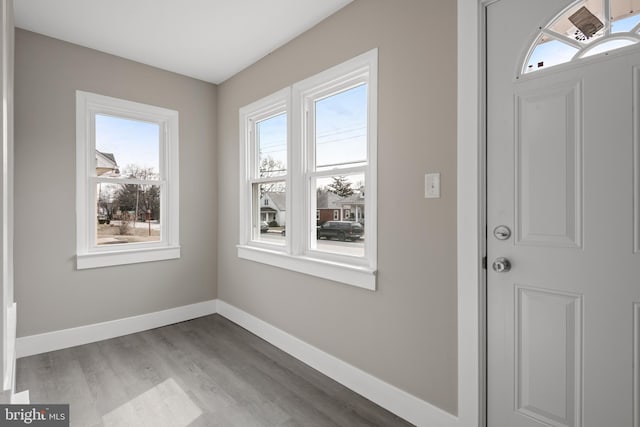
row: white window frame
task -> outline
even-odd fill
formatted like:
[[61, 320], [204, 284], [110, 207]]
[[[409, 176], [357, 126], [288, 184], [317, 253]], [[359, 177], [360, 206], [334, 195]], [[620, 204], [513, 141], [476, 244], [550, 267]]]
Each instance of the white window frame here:
[[[77, 235], [77, 269], [83, 269], [180, 258], [179, 230], [179, 180], [178, 111], [77, 90], [76, 95], [76, 213]], [[97, 205], [96, 182], [110, 182], [118, 184], [138, 182], [116, 178], [100, 178], [95, 175], [95, 115], [104, 115], [158, 124], [160, 130], [159, 165], [159, 179], [152, 184], [160, 186], [160, 196], [161, 240], [156, 242], [132, 243], [117, 245], [96, 245], [96, 221]], [[150, 182], [138, 180], [141, 185]]]
[[[260, 220], [259, 199], [253, 206], [253, 185], [285, 181], [288, 195], [291, 175], [289, 168], [290, 157], [287, 153], [287, 174], [263, 178], [258, 176], [258, 159], [259, 159], [255, 128], [257, 123], [283, 113], [287, 113], [287, 149], [290, 142], [290, 90], [287, 88], [262, 99], [240, 109], [240, 224], [240, 245], [265, 249], [284, 253], [288, 251], [289, 239], [287, 235], [284, 245], [271, 244], [261, 241], [255, 237], [260, 235]], [[288, 225], [291, 213], [290, 197], [287, 197], [286, 204], [285, 221]]]
[[[244, 107], [240, 109], [240, 234], [237, 248], [239, 257], [371, 290], [376, 290], [377, 250], [377, 72], [378, 55], [377, 48], [367, 52]], [[287, 228], [284, 246], [265, 243], [252, 238], [252, 222], [251, 189], [256, 180], [250, 175], [255, 168], [256, 143], [251, 131], [254, 121], [274, 116], [277, 111], [287, 111], [287, 165], [286, 186], [287, 190], [286, 213]], [[367, 83], [367, 163], [363, 166], [341, 168], [319, 172], [314, 170], [315, 141], [310, 112], [315, 101], [349, 89], [363, 83]], [[366, 234], [364, 246], [366, 255], [361, 257], [318, 251], [313, 246], [316, 240], [316, 189], [311, 186], [317, 177], [355, 174], [364, 174], [367, 193], [365, 201]], [[279, 177], [272, 180], [283, 180]]]

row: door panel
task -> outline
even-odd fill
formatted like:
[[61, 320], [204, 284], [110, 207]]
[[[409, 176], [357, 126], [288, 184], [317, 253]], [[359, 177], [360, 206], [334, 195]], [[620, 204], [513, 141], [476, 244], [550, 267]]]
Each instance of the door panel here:
[[[554, 0], [500, 0], [487, 7], [487, 252], [489, 268], [487, 275], [487, 410], [489, 427], [569, 426], [574, 427], [640, 427], [638, 418], [640, 383], [640, 177], [640, 48], [583, 60], [557, 70], [550, 68], [518, 78], [519, 62], [540, 27], [571, 2]], [[511, 261], [511, 271], [497, 273], [491, 269], [492, 260], [503, 256]], [[499, 241], [491, 232], [501, 224], [515, 231], [509, 239]]]
[[582, 349], [581, 341], [582, 319], [582, 296], [533, 288], [518, 287], [516, 289], [516, 364], [516, 410], [521, 414], [554, 426], [574, 426], [581, 415]]
[[[536, 83], [533, 89], [519, 88], [516, 95], [515, 148], [516, 201], [516, 239], [519, 244], [534, 244], [563, 247], [581, 247], [581, 162], [582, 156], [580, 131], [582, 127], [581, 81], [573, 81], [541, 90]], [[557, 209], [547, 209], [549, 204]]]

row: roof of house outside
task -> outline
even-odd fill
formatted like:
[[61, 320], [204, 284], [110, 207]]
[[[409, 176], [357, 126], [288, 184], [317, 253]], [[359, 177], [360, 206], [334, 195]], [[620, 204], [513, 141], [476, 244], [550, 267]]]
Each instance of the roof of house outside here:
[[341, 199], [337, 201], [337, 204], [341, 205], [350, 204], [355, 204], [364, 205], [365, 201], [364, 197], [359, 193], [354, 193], [354, 194], [345, 198]]
[[117, 166], [117, 161], [116, 163], [115, 157], [113, 153], [107, 153], [96, 150], [97, 153], [100, 154], [105, 157], [110, 161], [114, 164], [113, 165]]
[[267, 192], [266, 194], [273, 203], [278, 211], [286, 211], [286, 199], [285, 192]]
[[96, 172], [98, 176], [109, 175], [119, 175], [119, 168], [113, 153], [106, 153], [96, 150]]
[[338, 209], [341, 207], [336, 204], [340, 201], [340, 197], [334, 193], [326, 190], [322, 190], [317, 193], [317, 200], [316, 209]]

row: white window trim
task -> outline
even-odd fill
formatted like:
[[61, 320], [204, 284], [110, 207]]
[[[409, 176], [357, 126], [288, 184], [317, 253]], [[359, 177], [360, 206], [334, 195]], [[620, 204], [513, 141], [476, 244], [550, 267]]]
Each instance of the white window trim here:
[[[76, 91], [76, 216], [77, 238], [77, 269], [83, 269], [180, 258], [179, 231], [179, 179], [178, 112], [163, 108], [82, 91]], [[161, 223], [161, 240], [157, 242], [139, 243], [132, 243], [124, 245], [107, 245], [98, 247], [95, 243], [95, 233], [94, 229], [96, 220], [95, 187], [92, 183], [95, 176], [95, 114], [103, 114], [155, 123], [160, 126], [160, 178], [158, 183], [162, 190], [160, 213]]]
[[[377, 258], [377, 70], [378, 57], [377, 48], [367, 52], [240, 109], [240, 232], [238, 248], [238, 257], [371, 290], [376, 290]], [[367, 223], [367, 234], [365, 240], [365, 257], [359, 257], [329, 253], [308, 249], [313, 238], [314, 227], [307, 226], [316, 222], [315, 193], [310, 185], [312, 178], [331, 174], [327, 172], [311, 172], [313, 141], [308, 135], [305, 105], [322, 94], [355, 86], [355, 81], [368, 83], [368, 118], [367, 129], [368, 141], [367, 166], [331, 171], [335, 174], [364, 173], [367, 190], [367, 201], [365, 207], [365, 216]], [[284, 247], [252, 240], [251, 233], [250, 178], [252, 139], [248, 131], [248, 119], [259, 116], [263, 111], [271, 111], [279, 105], [286, 105], [287, 118], [288, 171], [286, 181], [287, 190], [286, 213], [287, 233]]]

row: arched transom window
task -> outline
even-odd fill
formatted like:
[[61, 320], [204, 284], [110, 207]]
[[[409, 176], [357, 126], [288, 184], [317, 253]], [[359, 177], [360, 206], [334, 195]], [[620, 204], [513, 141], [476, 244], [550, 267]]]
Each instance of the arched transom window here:
[[640, 0], [581, 0], [572, 4], [553, 19], [549, 24], [542, 28], [528, 52], [522, 70], [522, 74], [529, 73], [597, 54], [632, 45], [640, 42]]

